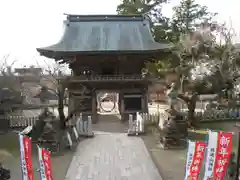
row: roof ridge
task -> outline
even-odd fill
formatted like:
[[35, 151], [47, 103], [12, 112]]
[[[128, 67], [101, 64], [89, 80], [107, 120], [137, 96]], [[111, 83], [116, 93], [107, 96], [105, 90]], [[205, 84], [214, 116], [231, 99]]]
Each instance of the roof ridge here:
[[147, 18], [143, 15], [136, 14], [130, 15], [80, 15], [68, 14], [64, 14], [67, 15], [67, 20], [70, 22], [76, 22], [91, 21], [89, 22], [96, 21], [142, 21], [146, 19]]

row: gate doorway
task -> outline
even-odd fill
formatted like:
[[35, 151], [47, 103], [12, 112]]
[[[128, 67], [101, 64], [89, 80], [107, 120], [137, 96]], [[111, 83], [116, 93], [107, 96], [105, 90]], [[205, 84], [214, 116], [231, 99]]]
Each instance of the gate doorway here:
[[115, 90], [116, 91], [108, 90], [100, 90], [96, 91], [96, 95], [97, 115], [97, 122], [99, 123], [94, 124], [93, 127], [94, 128], [100, 131], [109, 132], [126, 132], [127, 130], [127, 125], [126, 127], [122, 120], [120, 101], [121, 99], [119, 91]]
[[98, 93], [97, 91], [97, 113], [100, 114], [120, 114], [119, 107], [119, 94], [116, 92], [103, 91], [99, 91]]

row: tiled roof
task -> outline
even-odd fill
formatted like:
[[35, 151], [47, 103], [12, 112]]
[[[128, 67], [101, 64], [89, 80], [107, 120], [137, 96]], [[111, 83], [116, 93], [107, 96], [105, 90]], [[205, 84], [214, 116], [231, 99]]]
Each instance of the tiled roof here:
[[57, 56], [69, 54], [101, 53], [108, 52], [123, 52], [136, 53], [148, 51], [160, 51], [171, 48], [168, 44], [159, 43], [155, 42], [152, 35], [150, 30], [149, 21], [145, 16], [139, 15], [94, 15], [90, 16], [72, 15], [68, 15], [65, 24], [65, 30], [63, 35], [60, 41], [56, 44], [48, 47], [38, 48], [37, 47], [37, 51], [41, 54], [47, 57], [54, 58], [61, 58]]

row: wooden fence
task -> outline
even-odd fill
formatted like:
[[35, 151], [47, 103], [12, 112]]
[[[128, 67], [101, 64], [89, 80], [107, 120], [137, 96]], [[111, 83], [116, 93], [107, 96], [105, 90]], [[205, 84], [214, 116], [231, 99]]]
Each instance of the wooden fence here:
[[[227, 110], [217, 111], [206, 112], [204, 113], [200, 112], [196, 112], [196, 116], [199, 120], [200, 122], [215, 121], [240, 121], [240, 109], [225, 109]], [[14, 128], [31, 126], [35, 125], [39, 118], [38, 116], [34, 117], [27, 117], [15, 115], [10, 115], [12, 116], [8, 116], [4, 117], [9, 121], [9, 124], [10, 128]], [[159, 113], [155, 112], [157, 113], [140, 113], [141, 117], [142, 116], [146, 123], [157, 122], [161, 120], [165, 120], [167, 118], [166, 113], [161, 112]], [[76, 124], [77, 117], [73, 118], [67, 122], [67, 126], [71, 126]], [[135, 119], [135, 115], [133, 115], [134, 120]]]
[[228, 120], [239, 121], [240, 119], [240, 109], [238, 108], [228, 108], [230, 109], [218, 110], [212, 110], [204, 112], [198, 112], [196, 113], [196, 117], [198, 118], [200, 122], [203, 121], [213, 121], [211, 120], [217, 121]]
[[21, 116], [14, 115], [10, 116], [7, 116], [5, 117], [9, 122], [10, 129], [11, 128], [23, 127], [32, 126], [36, 124], [36, 123], [39, 119], [39, 117], [38, 116], [34, 117], [27, 117]]
[[[200, 121], [198, 122], [203, 122], [220, 121], [218, 122], [225, 121], [240, 121], [240, 109], [235, 109], [229, 108], [229, 109], [213, 111], [200, 112], [196, 112], [196, 118]], [[166, 119], [166, 114], [162, 112], [160, 113], [143, 113], [141, 114], [144, 119], [151, 122], [159, 122], [159, 120], [164, 119]], [[187, 118], [187, 112], [183, 112], [184, 117]]]
[[[201, 122], [202, 121], [231, 121], [240, 121], [240, 108], [225, 108], [227, 109], [215, 110], [207, 110], [203, 112], [195, 112], [195, 115], [197, 119]], [[165, 113], [161, 112], [159, 113], [142, 114], [143, 117], [148, 120], [153, 121], [157, 120], [159, 118], [160, 120], [163, 116], [164, 119]], [[187, 113], [187, 111], [181, 113], [185, 116], [186, 119], [188, 111]]]
[[[139, 115], [141, 115], [148, 130], [149, 130], [152, 132], [156, 132], [156, 128], [152, 128], [152, 127], [157, 125], [159, 128], [163, 130], [166, 126], [165, 122], [169, 117], [169, 115], [165, 112], [160, 112], [158, 113], [143, 113]], [[173, 129], [171, 130], [173, 134], [174, 133], [179, 132], [184, 138], [187, 133], [187, 129], [188, 125], [187, 126], [186, 116], [184, 115], [177, 115], [175, 119], [176, 127], [177, 127], [174, 131]], [[148, 126], [149, 125], [151, 126]]]
[[164, 113], [140, 113], [140, 114], [145, 121], [152, 122], [158, 122], [160, 117], [163, 116]]
[[[12, 115], [10, 116], [4, 116], [6, 117], [3, 117], [9, 121], [9, 127], [12, 128], [17, 128], [31, 126], [35, 125], [36, 123], [39, 119], [39, 117], [38, 116], [32, 117], [28, 117], [16, 115]], [[67, 122], [67, 126], [73, 126], [76, 122], [76, 118], [74, 119], [72, 119]]]
[[[28, 117], [16, 115], [12, 115], [8, 116], [2, 117], [7, 120], [8, 120], [9, 124], [8, 122], [10, 128], [19, 128], [23, 127], [23, 128], [28, 126], [32, 126], [36, 124], [36, 123], [39, 119], [39, 117], [38, 116], [32, 117]], [[157, 114], [159, 113], [151, 113], [153, 114], [147, 113], [143, 113], [141, 114], [143, 118], [143, 119], [147, 121], [148, 122], [158, 122], [159, 120], [159, 116], [160, 116], [164, 113]], [[78, 117], [73, 117], [73, 118], [69, 120], [66, 124], [68, 125], [66, 126], [72, 126], [76, 124], [77, 120]]]

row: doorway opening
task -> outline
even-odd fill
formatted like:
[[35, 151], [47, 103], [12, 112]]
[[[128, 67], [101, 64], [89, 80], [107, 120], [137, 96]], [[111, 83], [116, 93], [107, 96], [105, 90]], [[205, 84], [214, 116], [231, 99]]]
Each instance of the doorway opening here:
[[119, 114], [119, 94], [116, 92], [111, 92], [101, 91], [97, 93], [97, 110], [98, 114]]
[[124, 95], [124, 105], [125, 109], [123, 110], [128, 111], [141, 111], [142, 107], [142, 98], [141, 94], [137, 94], [133, 93], [134, 94], [129, 93], [129, 94]]
[[97, 108], [98, 120], [101, 122], [108, 122], [106, 123], [113, 122], [119, 122], [121, 121], [121, 117], [119, 108], [119, 93], [115, 92], [110, 92], [102, 91], [97, 93]]
[[124, 100], [125, 107], [125, 111], [140, 111], [142, 108], [141, 97], [135, 97], [133, 98], [129, 97], [125, 97]]

